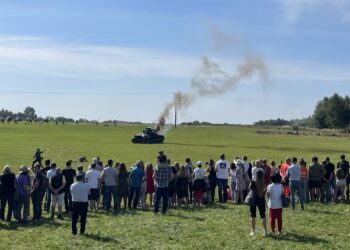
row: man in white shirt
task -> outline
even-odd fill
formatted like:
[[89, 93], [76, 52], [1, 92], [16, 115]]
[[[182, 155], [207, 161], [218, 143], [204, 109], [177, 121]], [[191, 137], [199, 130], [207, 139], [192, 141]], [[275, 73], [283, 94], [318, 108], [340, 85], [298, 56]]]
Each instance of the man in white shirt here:
[[99, 191], [100, 187], [100, 172], [96, 170], [96, 164], [91, 164], [91, 170], [88, 170], [85, 176], [85, 182], [89, 184], [90, 186], [89, 205], [90, 211], [92, 212], [97, 209], [96, 204], [97, 200], [98, 201], [100, 193]]
[[286, 174], [289, 178], [290, 196], [291, 202], [291, 206], [294, 211], [295, 207], [295, 192], [297, 193], [301, 207], [302, 211], [304, 208], [304, 204], [303, 197], [301, 191], [301, 169], [299, 165], [296, 157], [293, 157], [291, 166], [289, 166]]
[[225, 156], [223, 153], [220, 157], [220, 160], [216, 162], [215, 169], [217, 177], [218, 190], [219, 202], [222, 203], [226, 203], [227, 201], [227, 184], [229, 169], [229, 165], [227, 161], [225, 160]]
[[85, 232], [86, 221], [88, 206], [88, 196], [90, 192], [90, 185], [86, 183], [83, 183], [84, 179], [85, 178], [81, 175], [77, 175], [76, 178], [76, 182], [70, 186], [70, 190], [72, 197], [72, 234], [75, 235], [77, 234], [77, 224], [79, 216], [80, 216], [80, 234], [84, 234]]
[[[56, 167], [57, 167], [56, 163], [51, 163], [50, 168], [52, 169], [48, 170], [47, 174], [47, 178], [50, 180], [51, 177], [55, 176], [56, 172]], [[47, 200], [45, 209], [48, 213], [50, 211], [51, 205], [51, 195], [52, 193], [50, 188], [48, 188], [47, 191]]]

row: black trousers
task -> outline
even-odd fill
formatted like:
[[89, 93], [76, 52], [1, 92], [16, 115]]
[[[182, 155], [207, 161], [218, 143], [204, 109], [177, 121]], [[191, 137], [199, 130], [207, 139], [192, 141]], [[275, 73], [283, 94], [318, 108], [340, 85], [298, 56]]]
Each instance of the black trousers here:
[[77, 225], [78, 219], [80, 216], [80, 233], [83, 234], [85, 233], [86, 220], [87, 216], [88, 206], [88, 202], [73, 202], [72, 205], [72, 234], [76, 235], [77, 233]]
[[65, 193], [64, 198], [65, 206], [65, 210], [67, 213], [71, 213], [72, 211], [72, 197], [70, 191], [71, 190], [66, 190]]
[[6, 218], [7, 220], [11, 220], [13, 210], [14, 200], [14, 194], [3, 194], [2, 198], [1, 199], [0, 219], [5, 220], [5, 208], [6, 204], [8, 204], [7, 218]]
[[40, 220], [42, 215], [42, 203], [45, 193], [43, 190], [37, 189], [32, 193], [32, 197], [33, 213], [33, 219], [37, 219]]
[[192, 202], [193, 198], [193, 182], [189, 182], [188, 185], [189, 190], [189, 194], [190, 202]]

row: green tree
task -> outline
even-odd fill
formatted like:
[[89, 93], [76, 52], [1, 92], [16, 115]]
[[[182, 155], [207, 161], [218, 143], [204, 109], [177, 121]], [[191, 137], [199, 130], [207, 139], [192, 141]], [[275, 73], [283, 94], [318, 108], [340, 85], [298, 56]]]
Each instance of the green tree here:
[[350, 100], [348, 96], [342, 97], [336, 93], [330, 97], [326, 97], [322, 100], [317, 103], [314, 113], [313, 117], [315, 121], [318, 128], [344, 128], [348, 126], [350, 122]]
[[23, 113], [26, 118], [36, 118], [36, 116], [35, 109], [33, 107], [27, 106], [24, 110], [24, 112]]

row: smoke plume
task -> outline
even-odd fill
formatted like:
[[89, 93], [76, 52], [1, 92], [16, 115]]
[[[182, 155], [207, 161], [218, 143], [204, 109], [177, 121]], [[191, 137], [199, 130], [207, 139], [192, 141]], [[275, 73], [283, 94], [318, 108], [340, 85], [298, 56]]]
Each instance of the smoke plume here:
[[[212, 61], [207, 57], [204, 56], [201, 60], [201, 64], [197, 73], [191, 81], [191, 89], [190, 93], [178, 92], [174, 94], [172, 101], [167, 104], [166, 105], [158, 120], [157, 127], [158, 132], [163, 129], [170, 115], [172, 110], [176, 107], [179, 112], [184, 111], [194, 103], [199, 98], [207, 96], [220, 96], [224, 94], [228, 91], [234, 89], [242, 80], [249, 79], [256, 75], [265, 81], [268, 77], [268, 70], [263, 58], [256, 56], [248, 56], [240, 63], [237, 66], [234, 74], [226, 72], [218, 63]], [[225, 45], [231, 46], [233, 40], [237, 40], [237, 38], [231, 39], [219, 30], [217, 29], [211, 29], [211, 36], [214, 38], [216, 47], [221, 47]], [[250, 48], [247, 44], [245, 47]]]

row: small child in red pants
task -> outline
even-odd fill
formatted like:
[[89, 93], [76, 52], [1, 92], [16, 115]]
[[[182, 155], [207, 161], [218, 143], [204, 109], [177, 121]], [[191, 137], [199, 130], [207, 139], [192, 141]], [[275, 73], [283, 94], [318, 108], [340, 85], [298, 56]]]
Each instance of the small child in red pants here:
[[278, 234], [281, 235], [282, 229], [282, 198], [283, 190], [284, 192], [283, 185], [279, 182], [281, 182], [281, 176], [278, 171], [275, 175], [271, 176], [272, 184], [270, 184], [267, 188], [267, 195], [269, 211], [271, 230], [274, 234], [275, 232], [275, 222], [277, 219]]

